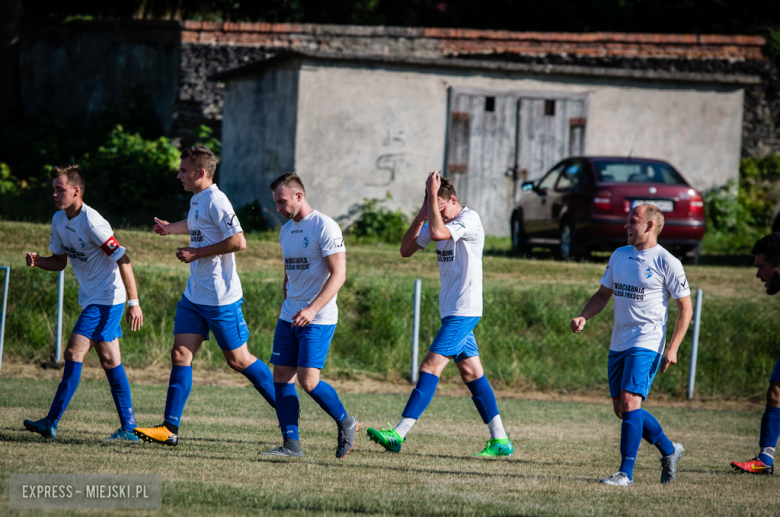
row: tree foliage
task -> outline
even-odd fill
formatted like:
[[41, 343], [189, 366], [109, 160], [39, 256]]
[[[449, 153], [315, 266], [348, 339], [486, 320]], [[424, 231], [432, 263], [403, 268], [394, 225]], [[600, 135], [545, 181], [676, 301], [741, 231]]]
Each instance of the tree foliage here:
[[482, 29], [583, 32], [600, 31], [626, 32], [752, 34], [780, 28], [780, 2], [772, 0], [605, 0], [493, 0], [478, 2], [471, 0], [149, 0], [129, 0], [125, 2], [106, 2], [99, 0], [24, 0], [24, 9], [29, 14], [64, 17], [174, 19], [194, 19], [220, 21], [250, 21], [445, 27], [464, 27]]

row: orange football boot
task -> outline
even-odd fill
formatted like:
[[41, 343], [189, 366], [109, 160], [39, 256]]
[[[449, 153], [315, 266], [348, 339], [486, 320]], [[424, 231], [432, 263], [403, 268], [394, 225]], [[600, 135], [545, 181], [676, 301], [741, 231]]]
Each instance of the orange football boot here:
[[137, 427], [132, 432], [141, 439], [152, 443], [156, 443], [169, 446], [176, 446], [178, 442], [178, 435], [171, 432], [168, 428], [163, 425], [150, 428], [141, 428]]
[[759, 475], [773, 475], [773, 465], [767, 465], [757, 458], [755, 458], [746, 462], [732, 462], [731, 465], [736, 471], [743, 473], [747, 473]]

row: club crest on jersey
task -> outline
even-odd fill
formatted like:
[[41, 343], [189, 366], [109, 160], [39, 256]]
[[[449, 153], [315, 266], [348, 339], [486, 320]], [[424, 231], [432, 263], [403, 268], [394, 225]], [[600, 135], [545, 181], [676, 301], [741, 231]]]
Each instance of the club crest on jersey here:
[[310, 242], [309, 243], [308, 237], [304, 237], [303, 242], [304, 248], [307, 248]]
[[650, 279], [652, 276], [652, 270], [648, 267], [645, 271], [645, 275], [646, 279]]
[[86, 245], [86, 243], [81, 239], [83, 238], [79, 238], [78, 241], [82, 249], [84, 249]]
[[195, 212], [195, 220], [197, 221], [199, 217], [199, 212], [197, 209]]

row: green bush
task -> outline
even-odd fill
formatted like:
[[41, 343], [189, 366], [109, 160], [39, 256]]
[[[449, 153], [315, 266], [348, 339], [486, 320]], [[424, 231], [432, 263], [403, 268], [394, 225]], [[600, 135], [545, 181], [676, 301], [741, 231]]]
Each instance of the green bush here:
[[393, 211], [384, 206], [379, 205], [392, 198], [389, 194], [385, 199], [364, 199], [363, 203], [353, 206], [348, 217], [360, 214], [348, 229], [347, 233], [361, 239], [366, 239], [392, 243], [400, 242], [409, 226], [408, 218], [400, 209]]
[[85, 200], [115, 225], [129, 226], [150, 225], [164, 207], [168, 218], [177, 213], [181, 219], [185, 216], [187, 205], [181, 183], [176, 177], [180, 153], [165, 136], [149, 141], [140, 135], [126, 133], [121, 126], [117, 126], [109, 134], [107, 143], [99, 147], [94, 154], [85, 154], [79, 162], [86, 178]]
[[[176, 177], [179, 151], [167, 138], [159, 136], [161, 132], [150, 97], [143, 88], [131, 88], [124, 91], [118, 107], [108, 106], [94, 116], [86, 127], [69, 123], [55, 116], [26, 117], [20, 121], [0, 120], [0, 155], [4, 164], [0, 168], [0, 218], [48, 223], [55, 208], [51, 200], [51, 181], [47, 175], [52, 166], [72, 162], [80, 164], [86, 180], [85, 201], [99, 211], [115, 226], [149, 225], [153, 218], [163, 208], [169, 218], [186, 216], [186, 195]], [[200, 125], [183, 145], [207, 144], [219, 158], [221, 144], [210, 127]]]
[[770, 232], [774, 209], [780, 199], [780, 153], [761, 158], [753, 158], [743, 159], [740, 164], [739, 181], [729, 180], [724, 186], [712, 190], [705, 194], [705, 203], [709, 229], [704, 241], [705, 253], [748, 254], [757, 239]]

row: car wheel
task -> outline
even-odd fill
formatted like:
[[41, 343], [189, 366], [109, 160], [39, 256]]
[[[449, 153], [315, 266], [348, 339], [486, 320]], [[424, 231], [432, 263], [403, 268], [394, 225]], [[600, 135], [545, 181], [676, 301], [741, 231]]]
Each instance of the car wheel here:
[[512, 250], [515, 255], [524, 255], [527, 250], [527, 242], [522, 218], [519, 213], [515, 212], [512, 217], [511, 222], [511, 228]]
[[697, 265], [701, 256], [702, 252], [702, 243], [700, 242], [697, 246], [685, 254], [683, 262], [688, 265]]

